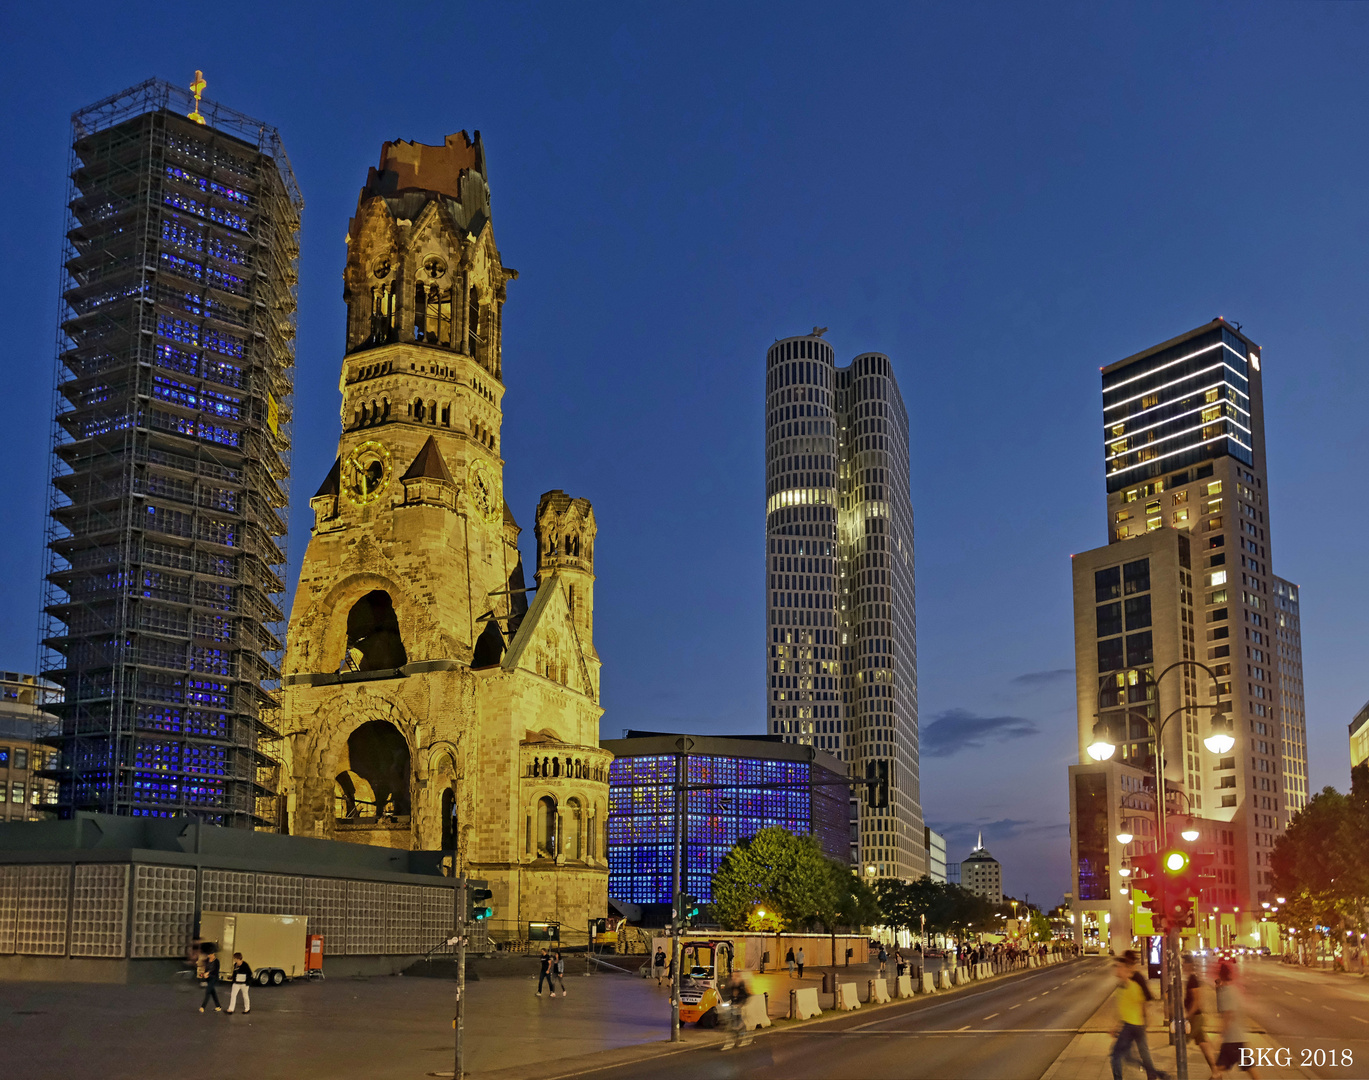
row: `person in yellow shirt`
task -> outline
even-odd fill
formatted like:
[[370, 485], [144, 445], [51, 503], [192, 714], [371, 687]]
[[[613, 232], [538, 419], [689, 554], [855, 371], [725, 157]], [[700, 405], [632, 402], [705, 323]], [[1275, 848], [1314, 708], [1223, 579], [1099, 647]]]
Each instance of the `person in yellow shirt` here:
[[1118, 984], [1112, 995], [1118, 1016], [1113, 1031], [1115, 1041], [1110, 1060], [1114, 1080], [1122, 1080], [1122, 1059], [1129, 1047], [1135, 1044], [1148, 1080], [1165, 1080], [1168, 1075], [1155, 1069], [1146, 1038], [1146, 1005], [1153, 997], [1145, 979], [1138, 971], [1138, 957], [1134, 950], [1127, 950], [1117, 961], [1115, 969]]

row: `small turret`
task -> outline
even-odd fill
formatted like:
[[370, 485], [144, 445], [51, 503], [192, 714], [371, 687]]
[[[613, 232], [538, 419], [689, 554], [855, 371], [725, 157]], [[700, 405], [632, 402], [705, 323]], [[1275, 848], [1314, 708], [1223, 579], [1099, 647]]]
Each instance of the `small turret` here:
[[545, 587], [555, 573], [564, 587], [581, 647], [589, 657], [597, 657], [592, 644], [594, 571], [593, 552], [597, 528], [591, 503], [587, 499], [570, 497], [561, 490], [553, 490], [542, 495], [537, 509], [535, 531], [538, 546], [537, 579], [539, 587]]

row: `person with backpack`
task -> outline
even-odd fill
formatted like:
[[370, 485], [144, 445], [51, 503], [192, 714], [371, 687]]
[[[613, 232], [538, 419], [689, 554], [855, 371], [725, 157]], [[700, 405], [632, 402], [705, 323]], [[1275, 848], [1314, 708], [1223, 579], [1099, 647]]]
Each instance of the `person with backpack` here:
[[252, 970], [243, 958], [241, 952], [234, 952], [233, 957], [231, 983], [230, 1002], [226, 1012], [230, 1015], [234, 1013], [237, 1001], [240, 993], [243, 999], [244, 1013], [250, 1013], [251, 1008], [249, 988], [252, 977]]
[[1113, 1031], [1115, 1042], [1110, 1057], [1113, 1080], [1122, 1080], [1122, 1059], [1129, 1047], [1134, 1044], [1148, 1080], [1165, 1080], [1168, 1074], [1158, 1071], [1154, 1065], [1146, 1037], [1146, 1005], [1154, 998], [1147, 983], [1137, 970], [1138, 958], [1135, 950], [1127, 950], [1117, 961], [1115, 968], [1118, 985], [1113, 994], [1117, 1018]]

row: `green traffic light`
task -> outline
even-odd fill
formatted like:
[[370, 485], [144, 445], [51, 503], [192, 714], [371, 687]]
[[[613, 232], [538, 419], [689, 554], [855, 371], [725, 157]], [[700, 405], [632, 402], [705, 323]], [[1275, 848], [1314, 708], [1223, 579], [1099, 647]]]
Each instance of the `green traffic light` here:
[[1164, 867], [1170, 874], [1181, 874], [1187, 867], [1190, 860], [1188, 854], [1179, 850], [1172, 850], [1164, 856]]

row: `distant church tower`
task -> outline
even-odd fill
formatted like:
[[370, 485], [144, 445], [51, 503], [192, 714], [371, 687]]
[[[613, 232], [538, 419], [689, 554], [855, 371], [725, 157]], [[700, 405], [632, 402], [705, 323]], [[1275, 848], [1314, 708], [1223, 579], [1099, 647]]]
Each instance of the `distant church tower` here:
[[285, 809], [290, 833], [453, 854], [460, 870], [493, 883], [495, 936], [515, 936], [528, 920], [554, 920], [575, 928], [607, 912], [605, 833], [609, 754], [599, 749], [599, 661], [593, 645], [594, 517], [590, 503], [553, 490], [541, 498], [537, 513], [538, 565], [534, 588], [527, 587], [517, 545], [520, 530], [502, 494], [502, 310], [514, 271], [504, 267], [493, 238], [483, 145], [461, 132], [439, 146], [387, 141], [363, 188], [349, 229], [344, 288], [348, 317], [338, 458], [311, 503], [315, 516], [288, 630], [281, 721], [290, 753]]

